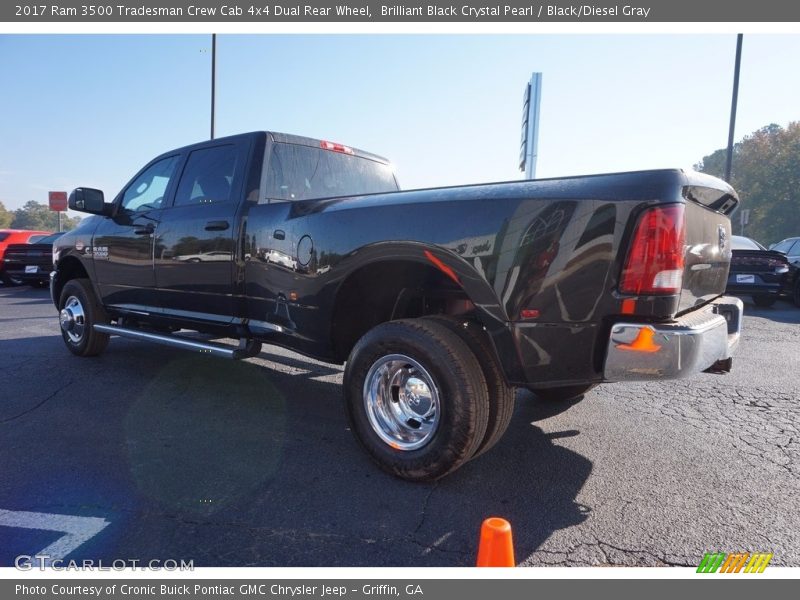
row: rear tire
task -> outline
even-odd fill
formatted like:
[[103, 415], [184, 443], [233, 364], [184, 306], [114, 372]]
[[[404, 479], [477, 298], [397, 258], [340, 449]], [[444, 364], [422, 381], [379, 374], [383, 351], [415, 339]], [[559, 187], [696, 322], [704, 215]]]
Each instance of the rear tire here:
[[792, 299], [795, 306], [800, 307], [800, 275], [796, 279], [793, 289]]
[[487, 385], [489, 404], [489, 408], [487, 428], [485, 435], [473, 458], [481, 455], [493, 447], [501, 438], [509, 426], [514, 410], [515, 403], [516, 389], [507, 384], [500, 367], [495, 357], [495, 353], [487, 334], [479, 323], [467, 319], [447, 316], [436, 316], [427, 318], [445, 326], [463, 340], [478, 359]]
[[67, 347], [73, 354], [84, 357], [100, 355], [107, 346], [110, 335], [94, 331], [94, 323], [108, 323], [109, 319], [96, 297], [88, 279], [81, 278], [70, 280], [65, 284], [60, 297], [59, 306], [60, 311], [59, 318], [62, 336]]
[[388, 321], [370, 330], [357, 342], [350, 355], [345, 369], [343, 387], [346, 412], [354, 435], [374, 461], [384, 470], [403, 479], [414, 481], [429, 481], [437, 479], [455, 470], [472, 458], [484, 439], [488, 422], [489, 408], [488, 392], [479, 362], [464, 340], [442, 324], [429, 319]]
[[594, 388], [598, 384], [584, 384], [578, 385], [545, 389], [537, 389], [531, 390], [539, 399], [549, 402], [561, 402], [574, 399], [584, 395], [587, 392]]
[[777, 301], [777, 297], [768, 295], [754, 295], [752, 298], [755, 305], [761, 307], [770, 307], [774, 305]]

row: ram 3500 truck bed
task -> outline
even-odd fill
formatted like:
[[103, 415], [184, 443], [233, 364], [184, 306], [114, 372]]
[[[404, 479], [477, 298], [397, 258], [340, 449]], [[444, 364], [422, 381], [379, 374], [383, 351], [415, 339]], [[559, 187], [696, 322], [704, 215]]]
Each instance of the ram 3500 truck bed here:
[[[209, 141], [168, 152], [149, 162], [109, 204], [98, 189], [78, 188], [70, 196], [70, 208], [96, 214], [56, 242], [51, 289], [66, 347], [79, 356], [99, 355], [113, 335], [149, 340], [230, 358], [257, 356], [263, 343], [276, 344], [331, 363], [345, 363], [344, 403], [356, 438], [383, 469], [406, 479], [434, 479], [447, 474], [497, 443], [512, 415], [516, 386], [526, 387], [551, 402], [573, 398], [602, 382], [687, 377], [705, 370], [729, 371], [740, 328], [742, 304], [723, 295], [731, 259], [729, 214], [739, 201], [733, 189], [718, 179], [676, 169], [418, 190], [400, 192], [387, 160], [340, 144], [274, 133], [258, 132]], [[239, 348], [180, 335], [181, 329], [239, 339]]]

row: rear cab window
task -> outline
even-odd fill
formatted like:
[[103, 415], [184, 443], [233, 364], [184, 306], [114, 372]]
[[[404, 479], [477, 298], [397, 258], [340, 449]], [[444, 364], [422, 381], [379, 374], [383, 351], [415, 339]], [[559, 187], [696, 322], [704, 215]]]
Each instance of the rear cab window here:
[[266, 185], [266, 196], [268, 201], [292, 201], [391, 192], [399, 189], [391, 167], [382, 162], [353, 154], [291, 143], [278, 142], [273, 145], [269, 160]]

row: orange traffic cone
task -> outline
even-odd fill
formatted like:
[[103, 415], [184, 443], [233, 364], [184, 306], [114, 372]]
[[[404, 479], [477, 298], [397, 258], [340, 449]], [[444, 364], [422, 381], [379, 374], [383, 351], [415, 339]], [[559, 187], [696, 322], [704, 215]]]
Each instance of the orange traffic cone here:
[[492, 517], [483, 521], [481, 528], [477, 562], [477, 567], [514, 567], [515, 563], [511, 527], [509, 522], [502, 518]]

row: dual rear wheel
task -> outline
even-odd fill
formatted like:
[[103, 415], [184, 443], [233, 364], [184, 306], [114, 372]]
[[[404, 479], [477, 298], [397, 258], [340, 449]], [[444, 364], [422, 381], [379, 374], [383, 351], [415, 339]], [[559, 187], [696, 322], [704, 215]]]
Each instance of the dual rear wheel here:
[[375, 327], [362, 337], [352, 351], [344, 374], [344, 392], [347, 415], [356, 438], [380, 467], [394, 475], [411, 480], [435, 480], [453, 471], [490, 448], [498, 441], [508, 426], [514, 406], [514, 390], [506, 384], [492, 356], [486, 334], [477, 324], [443, 317], [391, 321]]
[[[477, 322], [461, 318], [444, 316], [431, 316], [424, 318], [386, 322], [367, 332], [355, 345], [347, 362], [343, 383], [346, 411], [354, 436], [375, 462], [385, 471], [407, 480], [427, 481], [439, 479], [492, 448], [504, 434], [511, 420], [515, 402], [515, 389], [505, 381], [487, 333]], [[539, 399], [550, 402], [561, 402], [577, 398], [595, 386], [588, 384], [533, 391]]]

